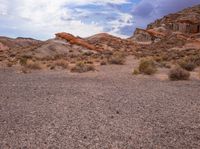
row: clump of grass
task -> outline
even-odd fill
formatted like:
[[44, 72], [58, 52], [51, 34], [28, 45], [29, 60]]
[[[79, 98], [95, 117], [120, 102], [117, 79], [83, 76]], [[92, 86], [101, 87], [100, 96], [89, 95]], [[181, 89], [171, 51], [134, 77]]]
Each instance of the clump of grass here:
[[95, 69], [94, 65], [88, 64], [83, 63], [85, 62], [78, 62], [75, 66], [71, 68], [71, 72], [75, 72], [82, 73], [90, 71], [94, 71]]
[[115, 53], [111, 56], [110, 57], [108, 60], [108, 61], [110, 64], [123, 65], [125, 62], [125, 55], [119, 52], [118, 52], [116, 53]]
[[63, 69], [67, 69], [69, 64], [68, 63], [66, 60], [60, 59], [62, 60], [57, 60], [55, 63], [56, 66], [59, 66], [63, 68]]
[[174, 81], [181, 80], [188, 80], [190, 76], [190, 73], [186, 70], [180, 67], [176, 67], [172, 69], [171, 69], [168, 76], [170, 80]]
[[154, 74], [157, 70], [155, 63], [151, 58], [145, 58], [141, 60], [139, 66], [139, 72], [143, 74], [150, 75]]
[[196, 68], [196, 64], [192, 61], [190, 60], [184, 59], [182, 60], [181, 60], [177, 63], [181, 66], [180, 67], [188, 71], [192, 71]]

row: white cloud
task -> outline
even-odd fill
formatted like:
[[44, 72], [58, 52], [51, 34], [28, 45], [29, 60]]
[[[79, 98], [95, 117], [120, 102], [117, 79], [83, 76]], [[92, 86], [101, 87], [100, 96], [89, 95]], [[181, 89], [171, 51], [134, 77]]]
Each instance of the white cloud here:
[[[15, 24], [10, 24], [9, 26], [16, 29], [32, 34], [34, 31], [37, 37], [46, 38], [53, 35], [54, 33], [63, 31], [71, 33], [75, 35], [84, 36], [88, 36], [96, 33], [103, 32], [104, 28], [100, 24], [96, 23], [84, 23], [74, 14], [74, 10], [69, 7], [74, 6], [78, 6], [91, 4], [94, 5], [104, 5], [109, 3], [114, 4], [121, 4], [128, 3], [128, 0], [38, 0], [40, 1], [32, 0], [0, 0], [0, 17], [3, 15], [7, 15], [8, 20], [10, 18], [18, 20], [23, 20], [23, 24], [19, 22], [15, 22]], [[84, 10], [81, 15], [86, 15], [91, 12]], [[119, 26], [119, 22], [110, 22], [114, 26]]]

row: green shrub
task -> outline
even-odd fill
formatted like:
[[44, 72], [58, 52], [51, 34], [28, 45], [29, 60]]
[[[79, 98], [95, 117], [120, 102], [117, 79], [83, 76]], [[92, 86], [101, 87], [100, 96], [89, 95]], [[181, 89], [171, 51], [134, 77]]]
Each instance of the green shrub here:
[[155, 63], [151, 58], [144, 58], [146, 59], [142, 59], [140, 62], [139, 67], [139, 72], [145, 74], [150, 75], [154, 74], [157, 70]]
[[169, 79], [173, 81], [180, 80], [188, 80], [190, 76], [190, 73], [186, 70], [180, 67], [176, 67], [176, 68], [171, 69], [169, 73]]

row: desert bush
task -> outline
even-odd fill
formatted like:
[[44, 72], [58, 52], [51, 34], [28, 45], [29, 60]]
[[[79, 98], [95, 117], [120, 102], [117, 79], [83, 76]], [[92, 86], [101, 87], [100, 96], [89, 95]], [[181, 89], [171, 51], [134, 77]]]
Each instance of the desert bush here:
[[155, 56], [153, 57], [154, 61], [159, 62], [159, 63], [164, 61], [162, 56]]
[[140, 72], [138, 69], [134, 69], [133, 74], [133, 75], [137, 75], [141, 73]]
[[193, 62], [189, 60], [183, 59], [185, 60], [180, 60], [178, 63], [180, 66], [181, 67], [186, 70], [188, 71], [192, 71], [196, 68], [196, 64]]
[[107, 65], [107, 64], [106, 60], [102, 60], [100, 64], [101, 65]]
[[27, 61], [26, 65], [24, 66], [29, 69], [33, 69], [37, 70], [42, 69], [42, 67], [40, 63], [39, 62]]
[[28, 68], [24, 67], [22, 67], [21, 70], [22, 73], [26, 74], [31, 72]]
[[75, 72], [82, 73], [90, 71], [94, 71], [95, 69], [95, 67], [94, 66], [90, 64], [86, 64], [83, 62], [78, 62], [75, 66], [71, 68], [71, 72]]
[[200, 66], [200, 54], [196, 54], [198, 55], [194, 55], [187, 58], [197, 66]]
[[13, 65], [13, 63], [12, 62], [8, 62], [6, 63], [7, 67], [12, 67]]
[[63, 69], [67, 69], [68, 67], [68, 62], [66, 60], [60, 59], [62, 60], [57, 60], [55, 63], [56, 66], [59, 66], [63, 68]]
[[169, 76], [169, 79], [173, 81], [180, 80], [188, 80], [190, 76], [190, 73], [186, 70], [180, 67], [176, 67], [172, 69], [171, 69], [168, 76]]
[[19, 59], [19, 63], [23, 66], [25, 66], [27, 63], [28, 59], [26, 57], [22, 57]]
[[121, 53], [117, 52], [118, 53], [115, 53], [111, 56], [110, 57], [108, 60], [108, 61], [110, 64], [123, 65], [125, 62], [125, 55]]
[[146, 59], [142, 59], [140, 62], [139, 67], [139, 72], [145, 74], [150, 75], [154, 74], [157, 70], [155, 63], [151, 58], [144, 58]]

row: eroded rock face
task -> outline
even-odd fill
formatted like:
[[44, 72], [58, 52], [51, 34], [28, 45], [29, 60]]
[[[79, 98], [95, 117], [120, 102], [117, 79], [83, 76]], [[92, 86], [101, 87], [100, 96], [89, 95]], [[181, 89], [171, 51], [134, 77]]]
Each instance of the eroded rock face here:
[[96, 47], [90, 44], [81, 38], [73, 36], [72, 34], [66, 33], [62, 32], [64, 33], [57, 33], [56, 35], [56, 39], [66, 40], [68, 42], [73, 45], [73, 44], [85, 47], [86, 48], [92, 50], [96, 50]]
[[129, 39], [131, 39], [138, 42], [148, 42], [150, 43], [158, 41], [164, 37], [165, 35], [166, 34], [155, 30], [149, 29], [150, 30], [146, 30], [137, 28], [134, 33], [134, 36]]
[[185, 9], [184, 10], [177, 13], [168, 15], [164, 17], [161, 19], [156, 20], [155, 22], [148, 25], [147, 29], [152, 29], [158, 27], [159, 27], [163, 24], [165, 24], [166, 29], [174, 31], [178, 31], [184, 33], [188, 33], [186, 34], [192, 33], [190, 34], [199, 33], [200, 31], [200, 5], [197, 5], [197, 6]]
[[189, 36], [197, 37], [193, 35], [195, 34], [199, 34], [200, 32], [200, 5], [198, 5], [193, 7], [185, 9], [184, 10], [174, 14], [170, 14], [160, 19], [159, 19], [152, 23], [148, 25], [146, 29], [145, 30], [141, 29], [136, 29], [136, 31], [134, 33], [133, 37], [129, 38], [131, 39], [138, 42], [150, 42], [150, 43], [159, 41], [159, 40], [171, 35], [175, 33], [176, 34], [183, 34], [181, 35], [190, 38]]

